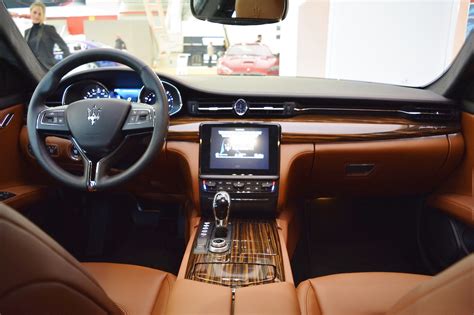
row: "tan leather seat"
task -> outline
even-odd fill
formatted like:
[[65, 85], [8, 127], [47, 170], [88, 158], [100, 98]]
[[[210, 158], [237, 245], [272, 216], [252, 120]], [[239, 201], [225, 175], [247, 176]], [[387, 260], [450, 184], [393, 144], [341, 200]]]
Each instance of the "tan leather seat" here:
[[128, 265], [103, 263], [91, 263], [81, 264], [45, 233], [14, 210], [0, 203], [0, 314], [160, 314], [164, 312], [175, 277], [168, 273], [148, 268]]
[[300, 283], [297, 289], [297, 293], [302, 314], [334, 315], [343, 314], [359, 315], [374, 314], [428, 314], [432, 315], [439, 314], [474, 314], [474, 255], [472, 254], [435, 277], [398, 273], [362, 273], [340, 274], [311, 279]]

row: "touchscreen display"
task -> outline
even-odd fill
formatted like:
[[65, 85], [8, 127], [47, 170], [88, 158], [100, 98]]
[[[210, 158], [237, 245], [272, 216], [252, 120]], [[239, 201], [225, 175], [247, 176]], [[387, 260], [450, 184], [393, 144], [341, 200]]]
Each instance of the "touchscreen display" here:
[[209, 165], [211, 169], [246, 170], [269, 170], [269, 129], [264, 127], [220, 127], [214, 126], [211, 128], [210, 147], [210, 161]]

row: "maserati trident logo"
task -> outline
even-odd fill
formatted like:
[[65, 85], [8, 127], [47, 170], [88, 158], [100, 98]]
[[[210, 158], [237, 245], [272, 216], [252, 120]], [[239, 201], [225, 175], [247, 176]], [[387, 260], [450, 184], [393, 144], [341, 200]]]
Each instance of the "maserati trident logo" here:
[[91, 125], [94, 125], [100, 118], [101, 108], [99, 108], [95, 105], [92, 106], [87, 109], [88, 113], [88, 118], [86, 118], [90, 121]]

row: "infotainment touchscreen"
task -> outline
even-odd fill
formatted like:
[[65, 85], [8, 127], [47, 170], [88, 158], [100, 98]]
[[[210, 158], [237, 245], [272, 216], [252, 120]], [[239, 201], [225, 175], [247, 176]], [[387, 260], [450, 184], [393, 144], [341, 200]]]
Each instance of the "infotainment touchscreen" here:
[[236, 128], [222, 127], [212, 127], [211, 131], [210, 148], [210, 169], [244, 169], [267, 170], [269, 167], [269, 133], [267, 128], [235, 127]]
[[253, 124], [227, 124], [205, 124], [201, 126], [201, 136], [202, 140], [201, 151], [201, 172], [212, 174], [266, 174], [273, 175], [277, 173], [277, 168], [279, 153], [279, 125]]

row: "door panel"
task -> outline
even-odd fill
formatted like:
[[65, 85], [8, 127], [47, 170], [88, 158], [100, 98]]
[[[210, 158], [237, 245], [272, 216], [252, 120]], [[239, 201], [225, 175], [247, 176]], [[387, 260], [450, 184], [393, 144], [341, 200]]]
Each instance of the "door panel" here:
[[22, 103], [10, 106], [1, 106], [0, 115], [0, 192], [7, 192], [14, 195], [6, 199], [0, 200], [18, 210], [20, 210], [37, 202], [43, 198], [45, 186], [33, 185], [28, 178], [28, 169], [21, 151], [19, 138], [22, 127], [23, 127], [25, 106]]
[[[19, 104], [0, 110], [0, 124], [5, 120], [3, 127], [0, 127], [0, 152], [1, 150], [0, 159], [0, 189], [19, 185], [23, 182], [22, 159], [19, 143], [19, 135], [23, 125], [24, 109], [24, 105]], [[7, 119], [10, 122], [7, 124]]]
[[473, 196], [474, 160], [474, 114], [463, 113], [462, 118], [462, 129], [465, 147], [463, 159], [459, 166], [448, 178], [438, 191], [427, 200], [430, 207], [441, 210], [449, 215], [456, 217], [471, 226], [474, 226], [474, 200]]
[[422, 255], [432, 272], [439, 272], [470, 253], [474, 252], [474, 211], [473, 184], [474, 148], [474, 114], [462, 113], [462, 130], [464, 141], [464, 154], [460, 164], [454, 171], [450, 173], [446, 180], [435, 193], [430, 195], [420, 217], [418, 239]]

